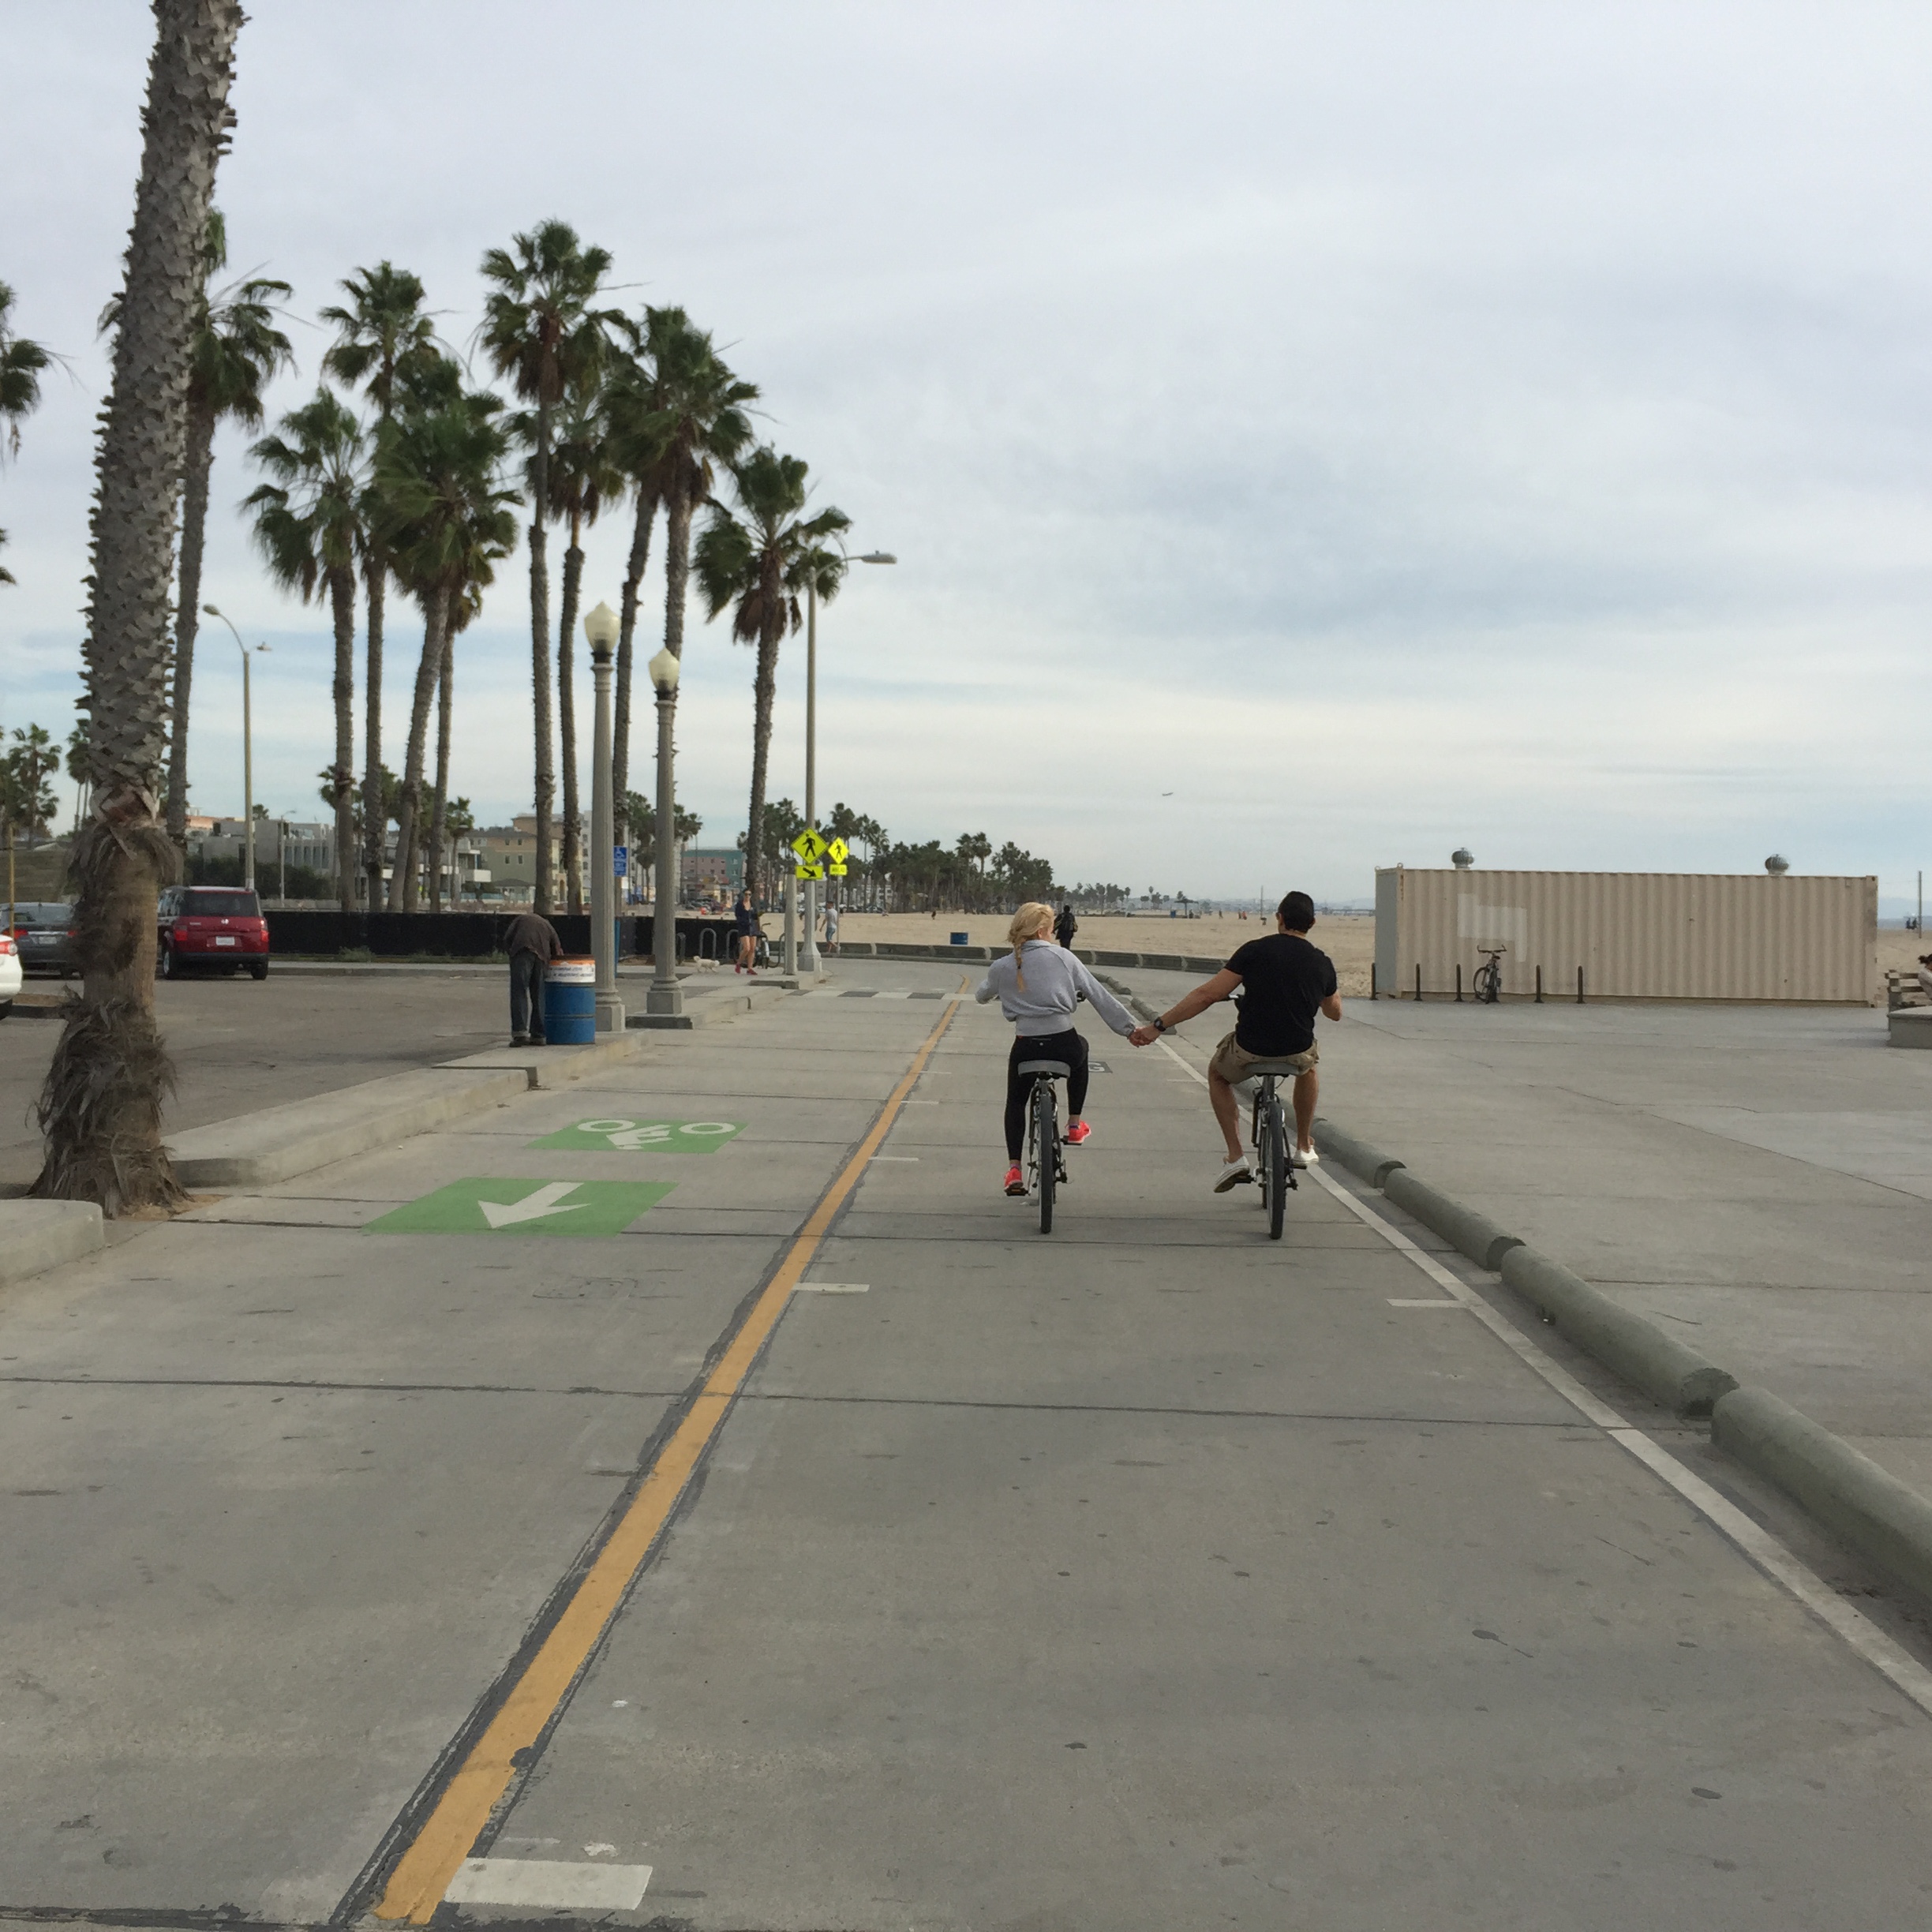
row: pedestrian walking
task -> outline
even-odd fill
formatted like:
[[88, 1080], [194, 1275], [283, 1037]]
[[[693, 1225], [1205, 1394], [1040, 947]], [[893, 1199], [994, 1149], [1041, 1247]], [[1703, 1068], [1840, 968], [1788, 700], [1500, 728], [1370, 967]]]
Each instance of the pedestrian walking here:
[[739, 951], [734, 972], [749, 973], [755, 977], [757, 942], [762, 933], [762, 924], [748, 889], [740, 892], [734, 911], [735, 930]]
[[825, 951], [836, 957], [838, 949], [839, 913], [836, 905], [829, 903], [825, 910], [823, 919]]
[[510, 920], [504, 942], [509, 956], [511, 1017], [513, 1046], [545, 1043], [542, 1008], [543, 972], [549, 961], [564, 955], [559, 934], [548, 920], [532, 912], [517, 915]]
[[1070, 904], [1064, 902], [1054, 921], [1054, 930], [1056, 943], [1063, 949], [1071, 950], [1077, 929], [1077, 923]]

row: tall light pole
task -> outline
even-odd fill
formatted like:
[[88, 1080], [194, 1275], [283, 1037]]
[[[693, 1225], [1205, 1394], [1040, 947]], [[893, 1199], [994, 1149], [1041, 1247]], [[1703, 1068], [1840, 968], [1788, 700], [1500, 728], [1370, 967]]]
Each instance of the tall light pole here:
[[[231, 631], [241, 654], [243, 683], [245, 844], [243, 885], [245, 889], [254, 891], [256, 882], [255, 832], [252, 783], [252, 728], [249, 651], [233, 623], [219, 608], [211, 603], [203, 605], [204, 612], [223, 622]], [[255, 647], [259, 653], [268, 653], [269, 646], [264, 642]]]
[[650, 661], [646, 669], [655, 691], [658, 728], [652, 982], [646, 996], [646, 1016], [669, 1017], [683, 1016], [682, 990], [676, 977], [676, 856], [673, 727], [680, 658], [667, 648], [661, 650]]
[[594, 687], [594, 717], [590, 886], [593, 956], [595, 964], [595, 1031], [622, 1033], [625, 1024], [623, 1009], [616, 987], [613, 899], [614, 866], [614, 818], [612, 798], [611, 692], [612, 652], [621, 629], [619, 616], [601, 601], [584, 619], [584, 630], [591, 650]]
[[[816, 575], [808, 573], [807, 730], [805, 817], [807, 826], [816, 829], [815, 771], [816, 758]], [[815, 975], [822, 967], [818, 946], [818, 881], [807, 881], [805, 892], [804, 945], [797, 967]], [[852, 560], [867, 564], [891, 565], [897, 563], [894, 554], [875, 551]]]

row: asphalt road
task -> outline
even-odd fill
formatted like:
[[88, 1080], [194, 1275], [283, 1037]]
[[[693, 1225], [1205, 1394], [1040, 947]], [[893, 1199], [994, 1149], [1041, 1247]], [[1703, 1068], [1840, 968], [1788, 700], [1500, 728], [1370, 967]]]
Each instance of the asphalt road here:
[[[1925, 1918], [1932, 1717], [1871, 1663], [1886, 1641], [1840, 1594], [1874, 1587], [1840, 1565], [1808, 1602], [1749, 1561], [1698, 1503], [1693, 1441], [1477, 1306], [1466, 1271], [1414, 1229], [1415, 1253], [1337, 1176], [1305, 1181], [1276, 1246], [1249, 1196], [1216, 1197], [1196, 1046], [1138, 1052], [1097, 1030], [1092, 1120], [1050, 1239], [998, 1191], [998, 1102], [1009, 1032], [990, 1011], [949, 1006], [945, 970], [848, 962], [836, 986], [657, 1046], [630, 1067], [164, 1226], [38, 1282], [0, 1308], [0, 1618], [9, 1641], [0, 1689], [0, 1914], [238, 1914], [290, 1923], [442, 1913], [717, 1928], [1369, 1928], [1893, 1927]], [[664, 1121], [710, 1132], [706, 1152], [660, 1151]], [[626, 1224], [608, 1189], [672, 1184]], [[641, 1906], [609, 1904], [649, 1866]]]

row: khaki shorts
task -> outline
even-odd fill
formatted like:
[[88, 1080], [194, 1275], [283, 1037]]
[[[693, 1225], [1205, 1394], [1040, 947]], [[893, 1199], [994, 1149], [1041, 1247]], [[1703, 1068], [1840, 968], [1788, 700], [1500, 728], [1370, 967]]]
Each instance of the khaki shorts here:
[[1235, 1033], [1231, 1032], [1219, 1042], [1210, 1061], [1210, 1069], [1232, 1087], [1249, 1078], [1248, 1068], [1258, 1060], [1276, 1061], [1292, 1069], [1297, 1076], [1314, 1070], [1320, 1058], [1315, 1045], [1300, 1054], [1272, 1056], [1252, 1053], [1238, 1044]]

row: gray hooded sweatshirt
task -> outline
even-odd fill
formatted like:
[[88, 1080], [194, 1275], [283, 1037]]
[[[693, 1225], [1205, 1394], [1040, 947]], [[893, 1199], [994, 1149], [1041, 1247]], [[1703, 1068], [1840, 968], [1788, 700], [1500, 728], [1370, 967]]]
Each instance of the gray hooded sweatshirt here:
[[1015, 1023], [1019, 1036], [1039, 1039], [1072, 1028], [1077, 994], [1083, 993], [1098, 1013], [1115, 1032], [1125, 1035], [1136, 1029], [1137, 1021], [1073, 953], [1044, 940], [1026, 941], [1024, 948], [1024, 987], [1017, 985], [1020, 967], [1011, 953], [994, 961], [974, 994], [979, 1004], [998, 998], [1005, 1017]]

